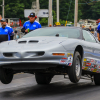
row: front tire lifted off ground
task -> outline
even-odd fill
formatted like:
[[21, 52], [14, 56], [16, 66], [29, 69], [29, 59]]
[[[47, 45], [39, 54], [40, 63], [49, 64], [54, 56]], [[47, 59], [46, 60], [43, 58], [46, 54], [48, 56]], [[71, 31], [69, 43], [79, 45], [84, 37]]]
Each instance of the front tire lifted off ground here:
[[13, 78], [13, 71], [10, 69], [8, 69], [0, 68], [0, 79], [3, 84], [7, 84], [11, 83], [11, 82]]

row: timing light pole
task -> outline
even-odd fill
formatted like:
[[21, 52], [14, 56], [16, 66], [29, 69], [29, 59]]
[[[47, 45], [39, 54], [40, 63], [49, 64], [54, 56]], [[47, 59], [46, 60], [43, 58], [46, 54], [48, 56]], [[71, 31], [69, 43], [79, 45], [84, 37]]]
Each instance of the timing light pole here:
[[59, 22], [59, 0], [57, 0], [57, 22]]
[[3, 0], [2, 9], [2, 16], [4, 19], [4, 0]]
[[[39, 11], [39, 0], [36, 0], [37, 12]], [[37, 18], [38, 23], [39, 22], [39, 18]]]
[[75, 7], [74, 20], [74, 26], [77, 27], [78, 14], [78, 0], [75, 0]]
[[52, 26], [52, 0], [49, 0], [49, 26], [51, 24]]

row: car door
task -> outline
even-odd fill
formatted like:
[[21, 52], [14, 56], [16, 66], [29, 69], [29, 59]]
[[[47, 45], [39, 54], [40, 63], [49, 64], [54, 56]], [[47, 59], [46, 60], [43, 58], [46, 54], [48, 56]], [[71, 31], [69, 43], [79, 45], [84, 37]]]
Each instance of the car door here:
[[83, 46], [84, 48], [84, 58], [88, 58], [86, 57], [90, 58], [88, 57], [93, 57], [93, 55], [94, 45], [92, 44], [96, 43], [96, 41], [92, 35], [91, 34], [91, 33], [85, 30], [83, 30], [83, 34], [84, 42]]
[[[91, 51], [90, 49], [90, 52], [89, 52], [85, 49], [84, 59], [85, 59], [83, 63], [85, 63], [83, 65], [83, 69], [86, 70], [94, 72], [99, 72], [99, 69], [98, 69], [100, 65], [99, 62], [100, 64], [100, 59], [99, 61], [100, 57], [100, 45], [98, 41], [96, 39], [90, 32], [86, 31], [84, 31], [83, 34], [83, 36], [87, 44], [87, 45], [85, 46], [90, 45], [90, 46], [85, 48], [88, 48], [90, 47]], [[86, 34], [87, 32], [87, 36]]]
[[90, 33], [90, 35], [93, 41], [92, 42], [90, 41], [92, 43], [92, 47], [91, 45], [93, 52], [93, 58], [100, 59], [100, 43], [93, 34]]

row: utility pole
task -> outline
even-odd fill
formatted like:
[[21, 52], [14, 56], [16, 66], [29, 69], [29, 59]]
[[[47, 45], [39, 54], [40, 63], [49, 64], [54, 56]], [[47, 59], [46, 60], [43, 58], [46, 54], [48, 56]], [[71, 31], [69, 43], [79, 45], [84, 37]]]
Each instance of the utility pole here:
[[78, 14], [78, 0], [75, 0], [75, 7], [74, 20], [74, 26], [76, 27], [77, 26]]
[[[37, 13], [38, 13], [40, 8], [39, 7], [39, 0], [36, 0], [36, 8], [37, 6], [36, 10], [37, 8]], [[39, 22], [39, 18], [37, 18], [38, 23]]]
[[3, 0], [2, 9], [2, 16], [4, 19], [4, 0]]
[[52, 26], [52, 0], [49, 0], [49, 26], [51, 24]]
[[57, 22], [59, 22], [59, 0], [57, 0]]

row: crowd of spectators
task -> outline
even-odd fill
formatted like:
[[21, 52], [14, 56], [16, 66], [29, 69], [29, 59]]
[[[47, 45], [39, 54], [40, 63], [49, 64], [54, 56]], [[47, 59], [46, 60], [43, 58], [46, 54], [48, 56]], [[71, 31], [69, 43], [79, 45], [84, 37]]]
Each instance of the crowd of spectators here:
[[[8, 25], [6, 22], [6, 19], [2, 18], [1, 14], [0, 16], [0, 42], [7, 41], [20, 38], [20, 36], [17, 30], [13, 31], [13, 29], [9, 26]], [[21, 32], [25, 33], [26, 34], [29, 32], [39, 28], [41, 28], [41, 24], [40, 23], [36, 21], [37, 17], [36, 15], [35, 17], [35, 13], [31, 12], [33, 13], [30, 13], [29, 18], [28, 16], [29, 20], [25, 22], [22, 29], [21, 28]], [[100, 24], [99, 22], [97, 29], [95, 30], [93, 30], [92, 26], [89, 26], [89, 29], [86, 30], [89, 31], [100, 41]], [[85, 29], [84, 23], [81, 27], [83, 28], [81, 29]], [[55, 23], [54, 27], [58, 26], [56, 24]], [[49, 26], [50, 27], [52, 27], [51, 23]], [[62, 23], [60, 26], [64, 26]]]
[[[19, 34], [17, 30], [14, 31], [12, 27], [8, 26], [7, 21], [6, 23], [6, 19], [2, 18], [1, 14], [0, 16], [0, 42], [7, 41], [20, 38]], [[22, 29], [21, 28], [21, 32], [25, 33], [26, 34], [29, 32], [39, 28], [41, 28], [41, 24], [40, 23], [36, 21], [37, 16], [34, 15], [36, 14], [32, 12], [31, 14], [30, 12], [29, 18], [28, 16], [29, 20], [25, 22]]]
[[[89, 27], [87, 30], [84, 25], [85, 24], [82, 24], [81, 28], [86, 30], [90, 32], [100, 41], [99, 37], [100, 39], [98, 30], [99, 28], [97, 26], [95, 29], [91, 27], [93, 26], [89, 26]], [[99, 27], [99, 24], [98, 25]]]

